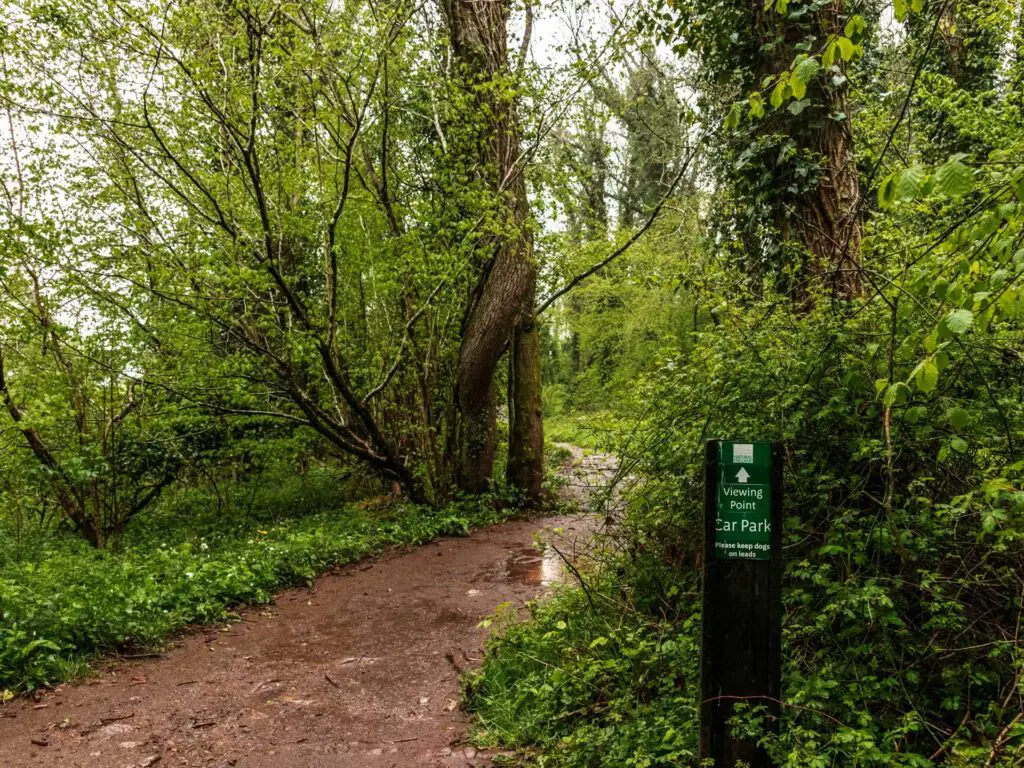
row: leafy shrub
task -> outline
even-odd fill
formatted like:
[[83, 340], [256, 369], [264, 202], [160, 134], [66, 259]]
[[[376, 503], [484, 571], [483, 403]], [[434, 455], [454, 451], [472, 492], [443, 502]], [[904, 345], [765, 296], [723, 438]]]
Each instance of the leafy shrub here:
[[[693, 614], [653, 617], [637, 611], [620, 611], [631, 599], [625, 584], [633, 583], [640, 575], [607, 572], [584, 590], [566, 589], [550, 602], [531, 605], [530, 622], [517, 622], [514, 613], [501, 613], [482, 669], [467, 680], [470, 706], [480, 720], [476, 737], [481, 744], [540, 748], [536, 758], [539, 766], [676, 766], [695, 758], [697, 741], [696, 700], [692, 693], [697, 681], [699, 653], [699, 619]], [[675, 596], [684, 585], [691, 600], [695, 593], [692, 575], [677, 574]]]
[[[594, 609], [582, 594], [562, 595], [492, 646], [472, 699], [489, 740], [539, 748], [542, 766], [675, 765], [694, 744], [696, 680], [679, 659], [662, 668], [657, 644], [667, 638], [696, 656], [699, 608], [689, 596], [685, 581], [696, 573], [702, 533], [702, 442], [709, 437], [755, 436], [784, 442], [786, 479], [783, 724], [777, 737], [759, 731], [756, 711], [736, 726], [758, 733], [780, 766], [1014, 766], [1024, 759], [1024, 653], [1020, 644], [1024, 567], [1024, 375], [1012, 353], [1023, 341], [1017, 319], [1003, 318], [981, 331], [955, 320], [956, 310], [894, 313], [884, 301], [869, 302], [850, 315], [834, 315], [829, 307], [797, 317], [766, 300], [733, 309], [729, 322], [697, 334], [691, 354], [669, 356], [636, 394], [637, 404], [660, 403], [622, 443], [621, 453], [645, 477], [621, 525], [622, 554], [607, 564], [596, 591], [606, 600]], [[938, 328], [948, 351], [938, 376], [920, 373], [930, 336]], [[643, 658], [681, 685], [650, 688], [633, 658]], [[666, 747], [659, 722], [673, 723]], [[636, 717], [624, 714], [627, 704], [640, 708]]]

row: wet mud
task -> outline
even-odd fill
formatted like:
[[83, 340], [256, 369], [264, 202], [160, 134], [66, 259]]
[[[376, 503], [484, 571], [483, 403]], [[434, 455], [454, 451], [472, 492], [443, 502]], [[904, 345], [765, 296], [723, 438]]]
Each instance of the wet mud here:
[[242, 610], [242, 621], [209, 628], [180, 638], [174, 648], [159, 658], [110, 663], [84, 683], [63, 686], [36, 699], [20, 699], [0, 709], [0, 766], [7, 768], [146, 768], [150, 766], [236, 766], [243, 768], [398, 768], [490, 765], [489, 757], [464, 744], [469, 719], [460, 710], [459, 672], [479, 663], [487, 630], [477, 625], [503, 602], [520, 606], [566, 576], [563, 556], [572, 557], [589, 528], [586, 518], [565, 517], [492, 526], [466, 538], [448, 539], [352, 566], [319, 578], [312, 589], [293, 589], [279, 595], [271, 606]]
[[[150, 768], [154, 766], [237, 766], [241, 768], [411, 768], [491, 765], [490, 757], [465, 743], [470, 719], [460, 709], [460, 673], [480, 663], [487, 630], [479, 624], [502, 604], [521, 607], [572, 574], [566, 562], [576, 562], [591, 546], [600, 515], [591, 514], [498, 524], [463, 538], [444, 539], [409, 551], [396, 552], [324, 575], [310, 588], [284, 591], [268, 606], [242, 609], [241, 621], [206, 628], [181, 637], [160, 657], [101, 663], [94, 677], [0, 707], [0, 768]], [[573, 448], [564, 493], [585, 506], [614, 471], [614, 461]]]

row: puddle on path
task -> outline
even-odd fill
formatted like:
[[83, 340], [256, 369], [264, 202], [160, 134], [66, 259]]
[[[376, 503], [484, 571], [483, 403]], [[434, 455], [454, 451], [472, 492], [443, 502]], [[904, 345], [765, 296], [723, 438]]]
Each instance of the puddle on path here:
[[586, 515], [573, 518], [564, 518], [535, 532], [532, 546], [512, 549], [503, 561], [494, 564], [487, 575], [493, 579], [548, 588], [571, 579], [571, 570], [566, 564], [566, 559], [576, 566], [593, 555], [600, 522], [598, 516]]
[[544, 547], [541, 551], [533, 547], [528, 547], [513, 552], [506, 560], [505, 566], [509, 579], [523, 583], [536, 584], [547, 587], [563, 581], [565, 574], [565, 565], [560, 555], [550, 547]]

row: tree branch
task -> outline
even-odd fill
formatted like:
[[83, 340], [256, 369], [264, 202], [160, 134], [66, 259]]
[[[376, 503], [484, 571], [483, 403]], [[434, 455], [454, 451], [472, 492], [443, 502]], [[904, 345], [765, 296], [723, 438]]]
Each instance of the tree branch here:
[[691, 151], [679, 172], [673, 180], [669, 188], [651, 212], [642, 226], [624, 243], [605, 258], [573, 278], [567, 283], [548, 297], [535, 311], [535, 316], [539, 316], [553, 303], [609, 264], [631, 248], [650, 228], [659, 217], [665, 204], [671, 197], [688, 169], [695, 152]]
[[524, 33], [518, 55], [516, 70], [518, 74], [522, 74], [526, 62], [532, 35], [534, 17], [533, 14], [533, 8], [531, 0], [526, 0], [525, 7], [525, 22]]

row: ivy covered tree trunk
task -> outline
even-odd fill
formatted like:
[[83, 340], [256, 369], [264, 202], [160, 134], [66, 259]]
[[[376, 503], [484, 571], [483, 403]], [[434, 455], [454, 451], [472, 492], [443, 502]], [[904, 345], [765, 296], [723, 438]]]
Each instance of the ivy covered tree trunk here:
[[[838, 62], [843, 80], [837, 84], [831, 74], [825, 73], [817, 90], [825, 109], [808, 127], [804, 139], [807, 148], [822, 160], [818, 188], [805, 196], [800, 223], [803, 239], [811, 258], [810, 270], [816, 281], [823, 284], [838, 297], [848, 299], [861, 295], [861, 255], [862, 223], [859, 211], [860, 197], [859, 173], [856, 163], [854, 137], [852, 133], [845, 64]], [[837, 0], [818, 11], [822, 39], [843, 33], [843, 0]]]
[[508, 483], [522, 492], [528, 504], [535, 507], [544, 501], [544, 447], [542, 409], [541, 337], [538, 323], [531, 313], [515, 327], [509, 358], [509, 452], [506, 473]]
[[[464, 325], [457, 372], [457, 402], [460, 416], [457, 478], [461, 489], [475, 494], [486, 489], [492, 476], [495, 447], [495, 373], [516, 329], [528, 315], [531, 328], [536, 272], [514, 99], [510, 89], [502, 86], [509, 76], [507, 41], [508, 10], [504, 3], [485, 0], [442, 0], [455, 59], [485, 123], [479, 142], [480, 162], [491, 181], [490, 187], [496, 195], [498, 225], [485, 247], [492, 248], [473, 294]], [[539, 343], [526, 343], [521, 349], [537, 359], [528, 361], [513, 353], [514, 378], [532, 382], [534, 367], [539, 377]], [[519, 465], [539, 464], [529, 472], [543, 472], [543, 452], [521, 451], [519, 441], [514, 450], [510, 445], [510, 462]], [[510, 412], [522, 413], [524, 418], [536, 411], [538, 420], [527, 431], [540, 433], [538, 390], [536, 408], [520, 409], [510, 404]]]
[[[859, 209], [860, 188], [851, 127], [845, 60], [838, 56], [831, 70], [823, 70], [806, 89], [810, 107], [795, 114], [785, 111], [777, 112], [764, 122], [761, 134], [783, 133], [794, 139], [798, 158], [805, 154], [817, 159], [817, 184], [794, 198], [786, 193], [775, 193], [771, 203], [776, 228], [784, 240], [791, 238], [806, 247], [807, 259], [793, 292], [795, 301], [804, 304], [810, 303], [813, 284], [824, 287], [840, 298], [848, 299], [861, 294], [860, 258], [862, 225]], [[755, 68], [758, 83], [777, 76], [789, 69], [796, 53], [810, 41], [810, 50], [822, 49], [827, 40], [843, 35], [846, 17], [844, 0], [816, 4], [809, 21], [794, 22], [760, 0], [751, 0], [755, 45], [760, 57]]]

